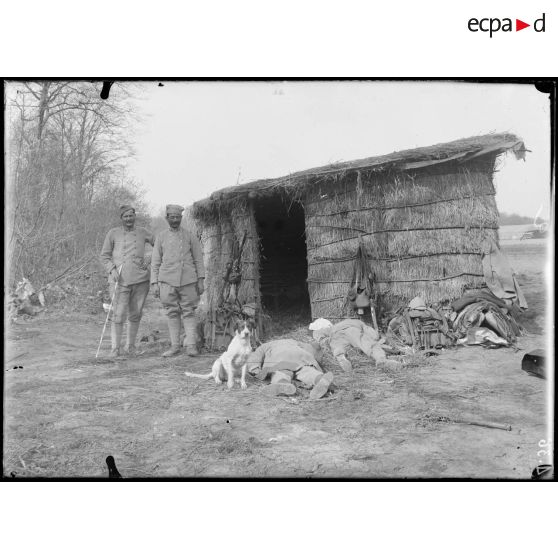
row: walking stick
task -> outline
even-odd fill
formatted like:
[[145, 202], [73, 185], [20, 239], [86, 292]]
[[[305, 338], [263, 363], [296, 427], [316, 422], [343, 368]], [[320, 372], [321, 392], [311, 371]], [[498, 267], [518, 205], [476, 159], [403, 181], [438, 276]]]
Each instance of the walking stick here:
[[108, 321], [113, 305], [117, 291], [118, 287], [118, 283], [122, 267], [122, 263], [118, 269], [118, 275], [117, 280], [115, 284], [115, 288], [107, 314], [107, 315], [102, 332], [95, 358], [99, 358], [98, 357], [104, 335]]

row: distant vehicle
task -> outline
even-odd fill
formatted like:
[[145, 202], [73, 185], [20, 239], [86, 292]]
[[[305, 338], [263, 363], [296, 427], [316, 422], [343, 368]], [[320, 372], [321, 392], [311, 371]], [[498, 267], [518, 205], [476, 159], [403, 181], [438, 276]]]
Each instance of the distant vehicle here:
[[525, 232], [521, 237], [520, 240], [535, 239], [542, 239], [547, 237], [547, 231], [533, 230]]
[[536, 223], [543, 208], [543, 205], [541, 205], [534, 219], [534, 229], [527, 231], [521, 236], [520, 240], [531, 239], [542, 239], [547, 237], [548, 233], [548, 222], [542, 221], [540, 223]]
[[544, 222], [543, 223], [534, 225], [536, 228], [525, 232], [521, 237], [520, 240], [533, 239], [542, 239], [548, 237], [548, 223]]

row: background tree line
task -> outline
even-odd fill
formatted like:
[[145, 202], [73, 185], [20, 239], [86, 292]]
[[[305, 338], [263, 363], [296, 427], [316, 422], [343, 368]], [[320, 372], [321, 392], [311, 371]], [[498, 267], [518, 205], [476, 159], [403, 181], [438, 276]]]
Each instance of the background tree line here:
[[520, 216], [519, 214], [513, 213], [509, 214], [501, 211], [499, 218], [499, 226], [514, 225], [519, 225], [528, 224], [532, 225], [534, 221], [533, 217]]
[[11, 287], [23, 277], [29, 279], [37, 289], [78, 271], [97, 259], [106, 233], [118, 220], [117, 207], [123, 203], [132, 203], [137, 208], [138, 224], [148, 224], [150, 220], [143, 202], [141, 188], [126, 174], [126, 162], [133, 154], [130, 138], [135, 120], [132, 87], [128, 84], [113, 84], [108, 101], [100, 98], [101, 83], [83, 82], [45, 82], [9, 83], [9, 94], [5, 98], [5, 113], [7, 117], [7, 201], [5, 213], [8, 278]]

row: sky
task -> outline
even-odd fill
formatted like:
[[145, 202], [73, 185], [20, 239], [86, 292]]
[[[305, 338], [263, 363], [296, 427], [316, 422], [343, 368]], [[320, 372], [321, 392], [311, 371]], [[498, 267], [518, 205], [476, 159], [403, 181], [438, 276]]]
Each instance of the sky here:
[[275, 177], [312, 167], [423, 146], [491, 132], [511, 132], [521, 137], [529, 150], [526, 162], [518, 161], [511, 155], [503, 157], [500, 170], [495, 177], [499, 211], [534, 216], [543, 204], [542, 216], [549, 215], [550, 183], [550, 110], [547, 96], [537, 91], [532, 85], [451, 83], [447, 82], [165, 82], [162, 88], [155, 82], [144, 82], [137, 106], [141, 121], [134, 135], [136, 156], [129, 170], [146, 190], [146, 198], [155, 215], [168, 203], [190, 204], [221, 188], [258, 179]]

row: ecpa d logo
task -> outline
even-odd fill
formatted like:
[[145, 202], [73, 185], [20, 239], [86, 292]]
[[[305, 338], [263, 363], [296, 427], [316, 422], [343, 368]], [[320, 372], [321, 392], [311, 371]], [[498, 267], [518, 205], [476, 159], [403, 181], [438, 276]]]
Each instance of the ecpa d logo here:
[[[499, 32], [507, 32], [520, 31], [529, 27], [532, 25], [516, 18], [515, 21], [515, 29], [512, 22], [512, 18], [472, 18], [468, 20], [468, 30], [472, 32], [488, 32], [491, 39], [493, 34]], [[545, 32], [545, 12], [542, 16], [534, 21], [532, 27], [535, 32]]]

